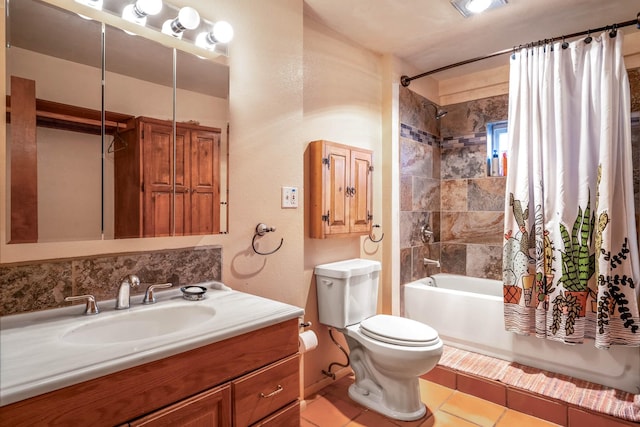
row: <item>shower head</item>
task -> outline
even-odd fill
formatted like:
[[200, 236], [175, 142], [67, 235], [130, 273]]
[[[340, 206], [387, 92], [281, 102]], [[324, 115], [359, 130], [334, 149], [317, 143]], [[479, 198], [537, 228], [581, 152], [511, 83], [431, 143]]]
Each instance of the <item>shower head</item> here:
[[445, 116], [448, 112], [447, 111], [440, 108], [436, 105], [433, 103], [429, 102], [425, 104], [426, 107], [430, 106], [434, 108], [434, 116], [436, 120], [438, 120]]

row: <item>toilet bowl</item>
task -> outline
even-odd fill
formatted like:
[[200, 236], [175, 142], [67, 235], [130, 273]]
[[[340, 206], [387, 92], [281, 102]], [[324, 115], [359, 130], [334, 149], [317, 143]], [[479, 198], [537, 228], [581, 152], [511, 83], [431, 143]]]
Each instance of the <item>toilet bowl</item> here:
[[349, 326], [342, 331], [346, 338], [350, 351], [350, 362], [355, 374], [355, 382], [349, 388], [349, 396], [355, 401], [388, 417], [405, 421], [419, 419], [425, 415], [426, 409], [420, 398], [419, 376], [434, 368], [442, 355], [443, 345], [435, 330], [419, 322], [404, 318], [386, 315], [377, 315], [364, 320], [359, 324]]
[[320, 323], [333, 327], [344, 334], [349, 348], [350, 363], [355, 375], [355, 382], [349, 388], [349, 396], [357, 402], [388, 417], [404, 421], [416, 420], [424, 416], [426, 409], [420, 398], [419, 377], [434, 368], [442, 355], [443, 344], [434, 328], [417, 321], [396, 316], [376, 314], [378, 282], [380, 264], [376, 261], [355, 259], [317, 266], [315, 270]]

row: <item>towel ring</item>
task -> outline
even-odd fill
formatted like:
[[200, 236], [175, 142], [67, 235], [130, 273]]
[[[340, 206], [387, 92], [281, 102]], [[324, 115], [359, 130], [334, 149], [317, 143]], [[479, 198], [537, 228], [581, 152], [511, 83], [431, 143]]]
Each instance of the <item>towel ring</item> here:
[[[375, 238], [372, 233], [372, 231], [371, 230], [368, 236], [368, 239], [375, 243], [378, 243], [382, 241], [384, 237], [384, 232], [379, 239], [375, 239]], [[380, 228], [382, 227], [378, 224], [374, 224], [371, 229], [376, 228]]]
[[270, 227], [263, 223], [259, 223], [256, 227], [256, 230], [253, 237], [252, 242], [252, 248], [255, 253], [261, 255], [269, 255], [274, 253], [278, 251], [282, 247], [284, 239], [282, 237], [279, 246], [272, 251], [266, 252], [261, 252], [256, 249], [255, 244], [256, 238], [259, 236], [264, 236], [268, 232], [272, 232], [276, 230], [275, 227]]

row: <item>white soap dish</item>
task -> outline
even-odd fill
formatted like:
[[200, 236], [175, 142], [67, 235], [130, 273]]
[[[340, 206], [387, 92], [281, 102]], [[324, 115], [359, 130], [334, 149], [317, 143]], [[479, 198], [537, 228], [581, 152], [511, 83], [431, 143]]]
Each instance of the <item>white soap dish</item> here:
[[180, 289], [183, 294], [183, 298], [188, 300], [195, 301], [204, 299], [204, 296], [207, 290], [205, 287], [199, 286], [190, 285], [190, 286], [181, 287]]

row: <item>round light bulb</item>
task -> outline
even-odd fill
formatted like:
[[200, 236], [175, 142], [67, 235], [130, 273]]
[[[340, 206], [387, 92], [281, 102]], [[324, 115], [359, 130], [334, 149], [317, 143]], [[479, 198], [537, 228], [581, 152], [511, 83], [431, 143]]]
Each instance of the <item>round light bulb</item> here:
[[195, 40], [195, 45], [199, 47], [207, 50], [214, 51], [216, 46], [215, 42], [212, 42], [209, 37], [209, 33], [205, 31], [198, 34]]
[[180, 25], [187, 29], [191, 30], [197, 28], [200, 22], [200, 18], [199, 14], [196, 9], [189, 7], [184, 7], [179, 10], [178, 18]]
[[136, 5], [138, 9], [147, 15], [155, 15], [159, 13], [162, 9], [163, 5], [162, 0], [137, 0]]
[[220, 43], [228, 43], [233, 39], [234, 33], [232, 26], [228, 22], [224, 21], [219, 21], [214, 24], [213, 29], [213, 34], [216, 41]]
[[479, 13], [485, 10], [491, 5], [492, 1], [493, 0], [471, 0], [466, 4], [466, 9], [473, 13]]
[[137, 24], [142, 26], [146, 26], [147, 16], [141, 17], [135, 12], [134, 8], [135, 4], [130, 4], [125, 6], [122, 13], [122, 18], [126, 20]]

